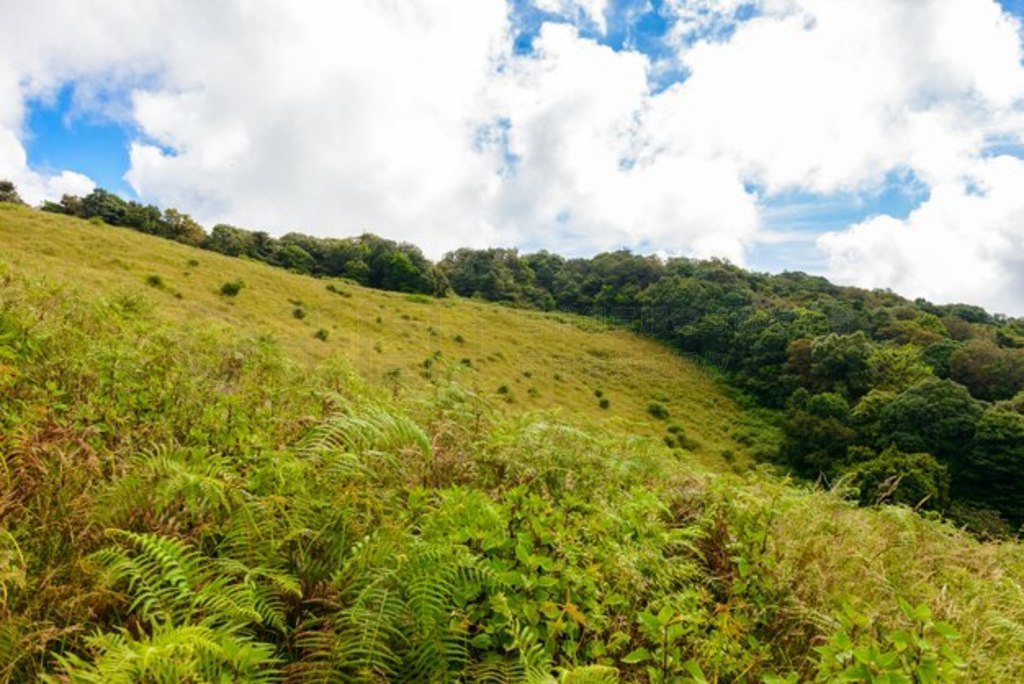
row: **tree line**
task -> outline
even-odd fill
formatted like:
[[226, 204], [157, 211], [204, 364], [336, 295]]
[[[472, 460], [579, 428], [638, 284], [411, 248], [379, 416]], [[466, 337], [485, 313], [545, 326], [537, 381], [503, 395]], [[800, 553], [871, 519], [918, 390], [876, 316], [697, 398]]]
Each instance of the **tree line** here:
[[44, 202], [41, 210], [88, 219], [97, 218], [110, 225], [124, 227], [230, 256], [247, 258], [312, 276], [346, 278], [368, 287], [402, 292], [442, 295], [447, 291], [447, 285], [438, 271], [416, 246], [389, 240], [370, 234], [345, 239], [319, 238], [292, 232], [277, 239], [262, 231], [254, 231], [223, 224], [216, 224], [209, 233], [189, 215], [172, 208], [161, 211], [158, 207], [127, 200], [98, 187], [85, 197], [66, 195], [58, 202]]
[[936, 305], [921, 298], [911, 302], [890, 292], [837, 286], [823, 278], [799, 273], [768, 274], [749, 272], [721, 260], [663, 259], [618, 250], [588, 259], [567, 259], [545, 252], [523, 255], [507, 249], [459, 250], [447, 255], [438, 266], [456, 293], [519, 306], [564, 310], [604, 317], [665, 341], [684, 353], [698, 355], [719, 368], [749, 406], [773, 409], [780, 420], [782, 443], [760, 454], [800, 475], [834, 485], [847, 482], [857, 487], [863, 504], [893, 502], [940, 511], [983, 533], [1010, 534], [1024, 523], [1024, 321], [991, 314], [979, 307], [965, 304]]
[[797, 474], [829, 484], [853, 483], [863, 503], [896, 502], [937, 510], [983, 532], [1005, 535], [1024, 525], [1024, 320], [991, 314], [980, 307], [963, 304], [936, 305], [923, 299], [911, 301], [887, 291], [835, 286], [824, 278], [791, 272], [774, 275], [747, 271], [724, 261], [637, 255], [625, 250], [570, 260], [545, 251], [524, 255], [513, 249], [458, 249], [433, 265], [417, 247], [368, 234], [347, 239], [317, 238], [292, 232], [276, 239], [265, 233], [219, 224], [209, 234], [185, 213], [129, 202], [99, 188], [84, 198], [68, 196], [41, 209], [124, 226], [232, 256], [248, 258], [314, 276], [347, 278], [373, 288], [444, 296], [450, 292], [510, 306], [563, 311], [601, 317], [664, 341], [717, 367], [749, 407], [770, 408], [779, 419], [781, 442], [760, 447], [760, 454]]

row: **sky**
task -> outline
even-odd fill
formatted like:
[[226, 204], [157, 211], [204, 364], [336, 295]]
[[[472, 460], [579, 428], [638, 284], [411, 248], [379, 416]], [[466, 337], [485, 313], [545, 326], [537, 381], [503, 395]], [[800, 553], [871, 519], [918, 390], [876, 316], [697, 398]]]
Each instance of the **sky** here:
[[667, 256], [720, 257], [759, 271], [803, 270], [853, 285], [882, 288], [940, 303], [963, 301], [1012, 315], [1024, 315], [1024, 0], [309, 0], [299, 3], [282, 0], [0, 0], [0, 178], [12, 179], [30, 204], [104, 187], [134, 200], [185, 210], [208, 227], [220, 222], [268, 232], [344, 236], [368, 232], [415, 243], [434, 259], [457, 247], [503, 246], [581, 256], [622, 248]]

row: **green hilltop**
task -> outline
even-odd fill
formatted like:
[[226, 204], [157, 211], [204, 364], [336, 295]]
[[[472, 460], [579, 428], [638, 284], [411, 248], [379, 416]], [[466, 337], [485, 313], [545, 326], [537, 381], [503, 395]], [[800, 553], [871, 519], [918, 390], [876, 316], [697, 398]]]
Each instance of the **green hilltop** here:
[[[370, 289], [340, 278], [317, 278], [74, 217], [0, 203], [0, 679], [13, 682], [398, 681], [590, 682], [1017, 681], [1024, 679], [1024, 548], [1011, 538], [982, 540], [946, 521], [942, 511], [894, 505], [861, 506], [852, 481], [841, 476], [827, 489], [787, 478], [757, 460], [792, 445], [797, 419], [842, 422], [843, 387], [828, 385], [787, 409], [754, 400], [733, 374], [695, 364], [660, 341], [597, 318], [511, 307], [469, 299]], [[908, 336], [932, 321], [899, 317]]]

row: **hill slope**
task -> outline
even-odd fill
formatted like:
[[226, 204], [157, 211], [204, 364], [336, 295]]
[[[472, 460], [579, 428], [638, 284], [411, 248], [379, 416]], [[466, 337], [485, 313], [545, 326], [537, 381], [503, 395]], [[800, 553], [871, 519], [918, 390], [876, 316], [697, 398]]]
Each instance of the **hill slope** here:
[[[700, 392], [728, 408], [713, 382], [679, 360], [666, 360], [665, 379], [614, 365], [611, 350], [658, 350], [613, 331], [545, 332], [553, 319], [454, 301], [451, 312], [503, 326], [480, 334], [508, 345], [505, 359], [431, 364], [435, 384], [411, 372], [423, 352], [405, 337], [405, 324], [429, 325], [421, 302], [334, 284], [352, 297], [328, 292], [324, 283], [231, 260], [213, 262], [189, 249], [82, 223], [54, 223], [25, 210], [0, 208], [0, 658], [0, 681], [103, 682], [170, 681], [426, 681], [569, 682], [1022, 681], [1024, 671], [1024, 547], [1014, 542], [983, 543], [949, 525], [902, 507], [858, 508], [841, 484], [828, 493], [795, 486], [753, 469], [737, 474], [663, 443], [665, 423], [646, 416], [644, 400], [634, 404], [635, 423], [605, 418], [589, 385], [573, 391], [579, 407], [572, 411], [527, 410], [529, 397], [508, 375], [520, 331], [535, 330], [553, 364], [580, 353], [606, 365], [606, 388], [645, 392], [642, 382], [691, 383], [669, 409], [682, 421], [703, 409], [711, 427], [700, 453], [733, 426], [718, 421]], [[386, 368], [364, 365], [360, 375], [331, 342], [348, 335], [346, 307], [400, 322], [380, 342], [408, 352], [397, 392]], [[289, 297], [325, 311], [318, 325], [294, 317]], [[247, 284], [234, 299], [216, 294], [222, 281], [240, 277]], [[516, 401], [472, 388], [507, 381]], [[312, 333], [335, 323], [324, 345]], [[634, 426], [658, 435], [638, 438]]]
[[[320, 280], [241, 259], [227, 257], [128, 230], [10, 205], [0, 205], [0, 260], [15, 274], [39, 278], [89, 294], [136, 296], [161, 320], [190, 325], [215, 325], [245, 336], [270, 335], [290, 357], [312, 365], [341, 354], [366, 378], [397, 390], [421, 388], [427, 379], [447, 375], [457, 377], [460, 384], [518, 411], [561, 407], [573, 421], [617, 425], [631, 433], [664, 434], [668, 424], [680, 425], [690, 438], [689, 448], [712, 459], [724, 451], [745, 452], [734, 436], [749, 432], [749, 420], [706, 371], [656, 342], [585, 317], [511, 309], [458, 298], [440, 299], [374, 290], [343, 281]], [[224, 282], [242, 281], [240, 294], [230, 298], [219, 293]], [[668, 419], [656, 419], [647, 411], [653, 402], [666, 407]], [[314, 337], [320, 328], [328, 332], [326, 341]]]

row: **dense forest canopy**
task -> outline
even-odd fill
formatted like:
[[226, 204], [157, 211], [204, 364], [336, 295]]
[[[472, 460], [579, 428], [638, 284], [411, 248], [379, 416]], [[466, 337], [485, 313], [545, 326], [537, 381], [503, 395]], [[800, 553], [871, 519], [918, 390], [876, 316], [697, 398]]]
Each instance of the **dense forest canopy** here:
[[[1011, 534], [1024, 522], [1024, 321], [990, 313], [978, 306], [911, 301], [889, 292], [835, 286], [824, 278], [798, 273], [766, 274], [746, 271], [724, 261], [642, 256], [624, 250], [571, 260], [545, 251], [524, 255], [513, 249], [458, 249], [433, 265], [417, 247], [369, 235], [335, 240], [291, 233], [275, 239], [266, 233], [220, 224], [208, 233], [187, 214], [127, 201], [99, 188], [84, 198], [68, 196], [41, 209], [123, 226], [228, 255], [252, 259], [313, 276], [343, 277], [373, 288], [443, 296], [449, 292], [517, 307], [567, 311], [605, 318], [664, 341], [717, 367], [749, 404], [778, 411], [784, 437], [778, 448], [764, 446], [761, 456], [800, 475], [832, 484], [843, 477], [859, 486], [863, 503], [898, 501], [939, 511], [986, 534]], [[7, 184], [4, 197], [17, 198], [14, 187]]]

